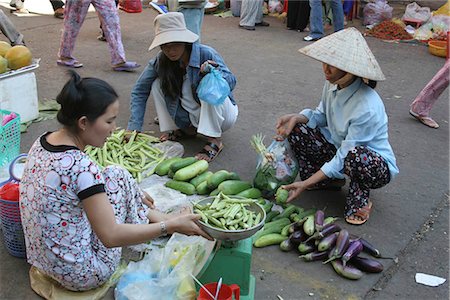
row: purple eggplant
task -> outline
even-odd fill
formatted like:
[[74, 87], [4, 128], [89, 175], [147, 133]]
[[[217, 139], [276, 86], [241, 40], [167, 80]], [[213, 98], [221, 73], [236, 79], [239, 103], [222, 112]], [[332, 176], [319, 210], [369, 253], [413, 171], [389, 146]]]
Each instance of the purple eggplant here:
[[322, 210], [317, 210], [314, 217], [315, 229], [317, 231], [321, 231], [323, 227], [324, 219], [325, 218], [324, 213]]
[[363, 246], [363, 251], [373, 256], [373, 257], [380, 258], [382, 257], [380, 251], [371, 244], [366, 240], [362, 238], [360, 238], [360, 240]]
[[298, 251], [302, 254], [306, 254], [314, 251], [315, 250], [315, 246], [312, 244], [303, 242], [301, 243], [300, 243], [298, 247]]
[[349, 241], [349, 233], [346, 229], [342, 229], [339, 233], [337, 238], [335, 248], [334, 246], [334, 251], [330, 252], [330, 256], [328, 260], [324, 262], [324, 264], [334, 260], [338, 258], [341, 258], [343, 254], [344, 254], [348, 247]]
[[323, 260], [328, 257], [328, 251], [318, 252], [319, 251], [315, 251], [304, 255], [299, 256], [299, 258], [303, 258], [305, 262], [306, 261], [308, 262], [312, 261], [316, 261]]
[[378, 261], [374, 259], [364, 257], [354, 256], [349, 262], [351, 265], [357, 268], [362, 271], [370, 273], [378, 273], [382, 272], [384, 268], [382, 264]]
[[335, 260], [331, 262], [331, 263], [335, 271], [340, 275], [345, 278], [353, 280], [357, 280], [361, 278], [363, 276], [363, 272], [356, 268], [349, 266], [344, 266], [340, 260]]
[[288, 239], [284, 240], [284, 241], [280, 243], [280, 249], [285, 252], [288, 252], [294, 249], [295, 247], [295, 245], [289, 240], [291, 239]]
[[323, 227], [321, 231], [317, 231], [311, 236], [306, 240], [309, 241], [312, 239], [320, 239], [330, 235], [333, 233], [340, 231], [341, 229], [339, 225], [331, 223], [332, 224], [327, 224], [327, 225]]
[[342, 262], [344, 267], [345, 267], [348, 261], [352, 258], [356, 256], [360, 253], [361, 253], [363, 249], [363, 245], [360, 240], [355, 240], [357, 241], [350, 242], [348, 247], [344, 254], [342, 256]]
[[317, 246], [318, 251], [325, 251], [330, 249], [335, 245], [338, 235], [338, 233], [334, 233], [332, 234], [327, 236], [320, 240], [318, 245]]
[[294, 232], [299, 230], [303, 228], [303, 223], [297, 222], [294, 223], [290, 225], [292, 226], [290, 226], [288, 231], [290, 235], [291, 234], [294, 233]]
[[304, 232], [301, 230], [299, 230], [294, 232], [289, 236], [289, 240], [295, 245], [297, 245], [304, 241], [306, 236]]

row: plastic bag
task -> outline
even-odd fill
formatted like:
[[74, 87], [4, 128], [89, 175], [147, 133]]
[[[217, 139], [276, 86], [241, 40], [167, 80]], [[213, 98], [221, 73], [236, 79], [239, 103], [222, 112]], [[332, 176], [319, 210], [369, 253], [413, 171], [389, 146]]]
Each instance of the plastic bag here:
[[402, 20], [408, 19], [412, 19], [419, 20], [423, 23], [427, 22], [430, 18], [431, 16], [431, 12], [429, 7], [422, 7], [420, 6], [415, 2], [408, 4], [405, 10], [405, 14], [403, 15]]
[[120, 300], [159, 300], [163, 299], [186, 300], [191, 300], [195, 299], [196, 293], [194, 282], [190, 274], [196, 275], [203, 266], [211, 253], [215, 243], [198, 236], [188, 236], [174, 233], [164, 248], [153, 248], [152, 251], [148, 252], [142, 260], [137, 262], [130, 262], [125, 272], [120, 279], [115, 289], [115, 299]]
[[218, 105], [222, 104], [230, 92], [230, 88], [228, 83], [222, 76], [219, 70], [211, 68], [209, 73], [204, 76], [201, 81], [197, 89], [198, 98], [203, 101], [213, 105]]
[[283, 10], [283, 6], [281, 2], [282, 1], [276, 0], [269, 0], [268, 5], [268, 9], [269, 13], [281, 13]]
[[[298, 173], [298, 164], [292, 152], [289, 144], [287, 140], [280, 141], [274, 140], [268, 148], [266, 149], [263, 143], [262, 144], [263, 138], [261, 135], [255, 135], [252, 140], [252, 144], [259, 154], [258, 160], [256, 168], [256, 173], [253, 182], [255, 187], [261, 190], [264, 197], [269, 198], [273, 197], [278, 187], [282, 185], [292, 183], [295, 179]], [[255, 147], [255, 142], [260, 145]]]
[[428, 22], [419, 27], [416, 31], [414, 35], [414, 39], [421, 40], [428, 40], [432, 39], [439, 40], [443, 40], [445, 39], [450, 28], [450, 17], [445, 15], [437, 15], [431, 17]]
[[369, 3], [364, 7], [363, 11], [364, 15], [364, 25], [374, 25], [380, 23], [385, 20], [389, 20], [392, 19], [392, 15], [393, 7], [389, 6], [385, 0], [377, 0], [374, 2]]

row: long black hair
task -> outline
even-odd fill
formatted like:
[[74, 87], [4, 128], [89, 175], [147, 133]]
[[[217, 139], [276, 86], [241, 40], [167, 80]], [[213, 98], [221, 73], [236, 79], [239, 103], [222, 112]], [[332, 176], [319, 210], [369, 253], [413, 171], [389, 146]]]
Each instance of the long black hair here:
[[101, 79], [88, 77], [82, 78], [74, 70], [69, 70], [70, 79], [66, 83], [56, 98], [61, 107], [57, 114], [57, 121], [73, 132], [78, 132], [77, 121], [85, 115], [90, 122], [94, 122], [99, 117], [104, 114], [109, 105], [113, 103], [117, 100], [118, 96], [116, 92], [111, 85]]
[[[181, 96], [182, 90], [183, 78], [185, 74], [185, 69], [180, 68], [180, 61], [172, 61], [162, 52], [159, 59], [158, 68], [158, 74], [161, 81], [161, 87], [164, 95], [172, 97], [174, 100]], [[192, 50], [192, 44], [188, 43], [185, 43], [185, 50], [190, 54]]]

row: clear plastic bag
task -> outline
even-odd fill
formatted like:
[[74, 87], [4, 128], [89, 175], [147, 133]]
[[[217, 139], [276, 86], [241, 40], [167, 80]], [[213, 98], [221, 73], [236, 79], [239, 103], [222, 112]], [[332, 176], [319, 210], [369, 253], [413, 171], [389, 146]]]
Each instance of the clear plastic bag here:
[[[261, 190], [264, 197], [269, 198], [273, 197], [278, 187], [285, 184], [293, 183], [298, 173], [298, 164], [287, 140], [277, 141], [279, 140], [274, 140], [268, 148], [266, 149], [263, 143], [263, 137], [257, 135], [252, 138], [252, 144], [259, 154], [258, 160], [256, 168], [256, 173], [253, 182], [255, 187]], [[258, 145], [255, 148], [255, 140]]]
[[213, 105], [218, 105], [222, 104], [230, 92], [230, 88], [228, 83], [222, 76], [219, 70], [211, 68], [209, 73], [204, 76], [201, 81], [197, 89], [198, 98], [203, 101]]
[[164, 248], [154, 248], [149, 252], [145, 256], [141, 261], [135, 262], [130, 262], [125, 272], [121, 277], [114, 291], [115, 299], [120, 300], [159, 300], [163, 299], [184, 300], [191, 300], [195, 299], [196, 293], [195, 286], [191, 274], [195, 277], [206, 262], [214, 247], [214, 242], [209, 241], [199, 236], [188, 236], [175, 233], [169, 240]]
[[374, 2], [369, 3], [364, 7], [363, 11], [364, 15], [364, 25], [375, 25], [380, 23], [385, 20], [389, 20], [392, 19], [392, 15], [393, 7], [389, 6], [385, 0], [377, 0]]
[[419, 20], [423, 23], [427, 22], [430, 18], [431, 16], [431, 12], [429, 7], [422, 7], [420, 6], [415, 2], [408, 4], [405, 10], [405, 12], [402, 18], [403, 20], [408, 19], [414, 19]]

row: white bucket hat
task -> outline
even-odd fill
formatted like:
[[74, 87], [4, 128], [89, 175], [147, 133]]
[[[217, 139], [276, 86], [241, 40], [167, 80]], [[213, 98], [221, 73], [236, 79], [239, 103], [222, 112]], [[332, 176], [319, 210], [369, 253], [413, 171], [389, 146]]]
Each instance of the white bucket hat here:
[[344, 30], [339, 31], [323, 38], [299, 50], [302, 53], [317, 60], [357, 76], [367, 79], [378, 81], [385, 80], [385, 77], [378, 63], [361, 33], [355, 27], [351, 27]]
[[180, 42], [193, 43], [199, 39], [199, 36], [186, 28], [185, 20], [183, 14], [178, 12], [168, 12], [170, 13], [162, 14], [158, 15], [154, 20], [154, 24], [155, 36], [149, 48], [149, 51], [161, 45], [174, 42]]

